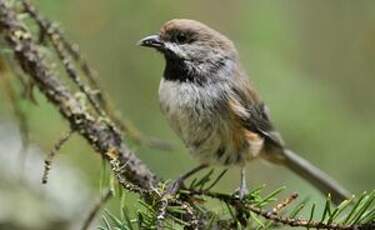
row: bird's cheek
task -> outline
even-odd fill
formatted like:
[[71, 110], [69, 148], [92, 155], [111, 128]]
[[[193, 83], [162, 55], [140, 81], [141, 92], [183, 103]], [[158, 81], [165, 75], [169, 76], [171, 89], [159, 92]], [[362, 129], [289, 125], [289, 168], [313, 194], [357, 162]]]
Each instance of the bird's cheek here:
[[187, 53], [185, 52], [184, 48], [174, 43], [166, 43], [165, 46], [167, 52], [169, 52], [177, 58], [182, 59], [187, 59], [188, 57]]

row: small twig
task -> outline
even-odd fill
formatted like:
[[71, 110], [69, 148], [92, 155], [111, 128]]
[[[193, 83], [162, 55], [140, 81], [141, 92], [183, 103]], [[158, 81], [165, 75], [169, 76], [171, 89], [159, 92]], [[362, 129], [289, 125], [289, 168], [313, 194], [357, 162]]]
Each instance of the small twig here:
[[[25, 9], [28, 14], [34, 19], [41, 29], [47, 35], [53, 46], [56, 51], [57, 55], [62, 62], [66, 71], [68, 75], [72, 80], [78, 87], [80, 91], [84, 93], [92, 106], [99, 115], [105, 117], [106, 115], [101, 107], [93, 96], [94, 90], [91, 89], [82, 82], [77, 71], [73, 62], [66, 51], [64, 43], [62, 42], [61, 33], [57, 33], [58, 30], [56, 25], [50, 22], [43, 18], [31, 4], [28, 1], [24, 0], [22, 2]], [[98, 91], [97, 88], [95, 91]]]
[[42, 179], [42, 183], [45, 184], [48, 182], [48, 177], [52, 162], [54, 158], [57, 153], [61, 148], [69, 139], [73, 133], [74, 132], [71, 128], [67, 133], [62, 136], [54, 145], [51, 151], [47, 156], [44, 162], [44, 169]]
[[256, 205], [249, 204], [239, 200], [239, 199], [230, 195], [226, 194], [207, 191], [201, 191], [189, 190], [190, 195], [200, 195], [207, 196], [211, 198], [219, 200], [231, 205], [237, 210], [247, 210], [265, 218], [265, 219], [273, 221], [275, 223], [292, 226], [293, 227], [300, 227], [320, 229], [331, 229], [344, 230], [361, 229], [362, 225], [347, 225], [343, 224], [331, 223], [330, 224], [318, 221], [312, 221], [300, 218], [294, 218], [284, 217], [262, 209], [257, 207]]
[[103, 90], [101, 88], [99, 83], [98, 83], [96, 71], [92, 68], [90, 66], [85, 58], [81, 54], [78, 44], [72, 43], [66, 39], [62, 30], [57, 27], [54, 28], [56, 29], [55, 33], [58, 34], [65, 48], [70, 54], [77, 63], [79, 64], [82, 71], [84, 73], [88, 80], [90, 85], [97, 91], [96, 93], [99, 103], [101, 103], [103, 107], [107, 107], [107, 103], [103, 94]]
[[148, 196], [150, 195], [152, 191], [147, 189], [141, 188], [141, 187], [131, 183], [124, 177], [125, 172], [123, 171], [126, 170], [126, 163], [121, 163], [121, 161], [117, 158], [119, 157], [114, 148], [111, 148], [106, 154], [107, 158], [108, 156], [110, 166], [116, 177], [119, 184], [125, 189], [130, 192], [136, 193], [143, 196]]
[[355, 229], [359, 229], [359, 226], [347, 225], [333, 223], [329, 224], [326, 224], [322, 222], [316, 221], [311, 221], [300, 218], [291, 218], [279, 216], [250, 205], [245, 205], [248, 210], [256, 214], [261, 216], [266, 219], [273, 221], [273, 222], [294, 227], [303, 227], [307, 228], [324, 229], [350, 230]]
[[[57, 35], [67, 52], [71, 55], [75, 62], [77, 62], [85, 76], [87, 77], [89, 83], [96, 92], [94, 93], [97, 97], [99, 103], [105, 108], [107, 107], [107, 103], [103, 94], [103, 90], [101, 88], [97, 78], [97, 74], [95, 70], [91, 67], [85, 58], [80, 51], [79, 45], [75, 43], [68, 40], [63, 32], [59, 27], [55, 26], [51, 26], [47, 29], [53, 34]], [[54, 25], [45, 18], [43, 18], [32, 4], [26, 0], [23, 0], [24, 7], [37, 22], [41, 26], [42, 24], [47, 25]], [[41, 28], [43, 32], [39, 34], [46, 36], [46, 28]]]
[[298, 198], [298, 194], [296, 193], [294, 193], [292, 194], [282, 201], [275, 206], [274, 207], [271, 212], [276, 215], [280, 213], [281, 210], [285, 208], [285, 207], [289, 205]]
[[111, 198], [113, 194], [111, 190], [109, 189], [108, 189], [101, 198], [94, 206], [89, 213], [89, 214], [85, 220], [81, 230], [85, 230], [89, 229], [90, 226], [93, 221], [99, 212], [102, 208], [109, 200]]

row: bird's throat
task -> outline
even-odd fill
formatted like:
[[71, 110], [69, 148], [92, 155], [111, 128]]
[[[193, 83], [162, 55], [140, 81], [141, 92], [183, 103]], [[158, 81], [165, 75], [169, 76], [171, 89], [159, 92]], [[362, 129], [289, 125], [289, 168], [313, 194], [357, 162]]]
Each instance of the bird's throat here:
[[207, 78], [200, 74], [194, 67], [191, 63], [187, 63], [185, 60], [166, 58], [166, 65], [164, 71], [163, 77], [167, 80], [171, 81], [186, 82], [193, 83], [198, 85], [202, 85], [206, 83], [207, 82]]

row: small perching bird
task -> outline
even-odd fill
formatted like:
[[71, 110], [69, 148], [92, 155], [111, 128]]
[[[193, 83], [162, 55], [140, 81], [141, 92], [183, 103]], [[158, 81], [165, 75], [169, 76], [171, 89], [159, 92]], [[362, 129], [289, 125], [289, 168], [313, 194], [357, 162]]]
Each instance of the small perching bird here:
[[166, 61], [166, 65], [159, 89], [159, 99], [162, 111], [165, 115], [170, 125], [177, 134], [181, 138], [191, 154], [200, 161], [201, 165], [178, 178], [172, 187], [175, 192], [185, 179], [192, 174], [212, 164], [218, 164], [227, 166], [238, 165], [241, 169], [241, 180], [239, 192], [240, 199], [247, 193], [244, 168], [247, 162], [257, 158], [261, 158], [277, 164], [286, 166], [313, 184], [325, 194], [330, 193], [337, 203], [347, 198], [351, 194], [343, 188], [327, 175], [296, 154], [286, 148], [279, 134], [272, 125], [267, 108], [249, 81], [248, 77], [241, 67], [238, 54], [234, 45], [228, 38], [211, 28], [197, 21], [186, 19], [174, 19], [165, 23], [160, 30], [159, 34], [146, 37], [140, 41], [138, 45], [154, 48], [163, 54]]

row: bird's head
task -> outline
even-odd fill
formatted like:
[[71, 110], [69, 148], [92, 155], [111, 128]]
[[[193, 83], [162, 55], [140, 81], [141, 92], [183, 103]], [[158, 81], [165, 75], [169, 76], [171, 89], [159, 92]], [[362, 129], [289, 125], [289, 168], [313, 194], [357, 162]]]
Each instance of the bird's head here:
[[158, 34], [148, 36], [140, 40], [138, 44], [142, 46], [154, 48], [160, 52], [163, 53], [167, 62], [167, 69], [169, 64], [177, 65], [180, 68], [184, 68], [189, 74], [206, 75], [218, 71], [222, 67], [228, 66], [228, 68], [237, 62], [237, 52], [232, 42], [222, 34], [198, 21], [187, 19], [174, 19], [165, 23], [161, 28]]

